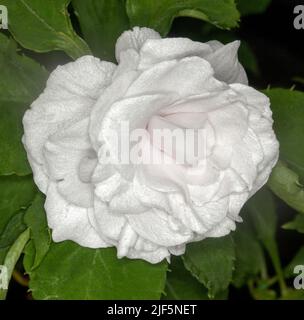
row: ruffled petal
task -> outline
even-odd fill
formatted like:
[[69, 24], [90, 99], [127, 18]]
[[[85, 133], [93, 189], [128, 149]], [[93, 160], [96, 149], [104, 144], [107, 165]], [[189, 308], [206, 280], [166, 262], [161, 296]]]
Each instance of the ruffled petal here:
[[233, 145], [241, 141], [247, 132], [248, 128], [248, 113], [247, 109], [243, 107], [242, 103], [232, 103], [225, 107], [209, 113], [208, 116], [209, 121], [213, 127], [216, 137], [216, 144], [220, 146], [228, 146]]
[[[145, 128], [150, 118], [159, 111], [158, 110], [170, 103], [175, 98], [170, 96], [162, 94], [157, 94], [153, 95], [143, 95], [130, 98], [126, 98], [114, 103], [105, 115], [99, 124], [98, 127], [99, 132], [97, 138], [97, 143], [105, 145], [108, 149], [110, 156], [115, 163], [122, 163], [120, 158], [126, 156], [121, 152], [123, 145], [130, 145], [130, 158], [135, 152], [133, 148], [138, 141], [131, 142], [127, 133], [130, 133], [132, 139], [137, 140], [135, 128], [136, 129], [142, 130], [137, 132], [141, 137], [147, 133]], [[132, 166], [131, 165], [126, 168], [126, 166], [120, 166], [123, 171], [131, 170]], [[121, 133], [124, 128], [127, 132]]]
[[121, 59], [121, 54], [128, 50], [132, 49], [133, 50], [139, 52], [141, 48], [148, 39], [159, 39], [161, 38], [159, 34], [160, 33], [158, 33], [152, 29], [147, 28], [143, 27], [142, 28], [136, 27], [135, 27], [131, 30], [123, 32], [121, 36], [118, 39], [116, 43], [115, 53], [116, 59], [119, 63]]
[[208, 229], [209, 230], [213, 228], [221, 221], [225, 218], [228, 212], [229, 197], [226, 197], [219, 200], [206, 203], [202, 206], [197, 206], [193, 207], [193, 208], [199, 217], [202, 221], [202, 222]]
[[208, 229], [198, 215], [185, 200], [185, 198], [179, 193], [172, 193], [168, 195], [168, 197], [172, 211], [172, 215], [182, 222], [184, 226], [197, 233], [202, 234], [208, 231]]
[[88, 138], [88, 117], [63, 132], [59, 132], [49, 138], [49, 140], [45, 143], [44, 148], [45, 163], [49, 178], [57, 183], [58, 192], [69, 202], [77, 206], [88, 208], [93, 206], [93, 186], [91, 183], [91, 177], [95, 168], [97, 161], [96, 155], [90, 146]]
[[134, 50], [131, 49], [121, 52], [120, 57], [120, 62], [115, 71], [113, 75], [113, 81], [117, 78], [129, 72], [134, 71], [138, 69], [139, 59], [139, 54]]
[[211, 64], [214, 69], [216, 78], [229, 84], [232, 83], [241, 83], [247, 85], [248, 83], [248, 79], [245, 71], [242, 65], [239, 63], [237, 53], [240, 45], [240, 41], [235, 41], [225, 45], [214, 42], [210, 43], [213, 48], [213, 53], [203, 56]]
[[272, 115], [272, 113], [270, 107], [270, 101], [268, 97], [264, 94], [263, 93], [258, 91], [253, 88], [242, 84], [237, 83], [233, 84], [230, 84], [230, 88], [231, 88], [246, 100], [247, 104], [256, 109], [260, 115], [265, 117], [271, 119]]
[[89, 218], [94, 227], [102, 237], [106, 239], [116, 245], [119, 240], [122, 231], [124, 226], [127, 222], [125, 215], [116, 214], [112, 214], [109, 210], [107, 204], [101, 201], [97, 198], [95, 198], [94, 205], [94, 211], [90, 211]]
[[222, 83], [213, 78], [213, 70], [208, 62], [198, 57], [191, 57], [189, 58], [185, 58], [179, 61], [173, 60], [159, 63], [144, 71], [130, 87], [127, 93], [130, 96], [134, 96], [146, 94], [159, 93], [167, 94], [172, 93], [178, 94], [181, 97], [187, 97], [190, 95], [200, 94], [224, 87]]
[[132, 227], [141, 237], [161, 246], [173, 246], [177, 245], [182, 244], [191, 239], [192, 233], [189, 229], [185, 227], [175, 219], [171, 217], [164, 212], [156, 209], [152, 209], [143, 213], [134, 215], [126, 215], [129, 222]]
[[[40, 164], [35, 160], [32, 157], [25, 144], [24, 145], [25, 149], [27, 152], [27, 157], [29, 161], [33, 174], [33, 178], [36, 185], [38, 186], [39, 190], [45, 194], [48, 186], [49, 180], [48, 176], [45, 170], [46, 170], [44, 166]], [[24, 144], [24, 139], [22, 139], [22, 140]]]
[[58, 66], [51, 74], [48, 80], [46, 89], [44, 93], [47, 94], [48, 92], [53, 93], [57, 92], [57, 95], [53, 96], [54, 99], [64, 97], [80, 96], [89, 97], [94, 100], [98, 98], [104, 89], [111, 83], [112, 75], [116, 68], [116, 67], [113, 63], [102, 61], [94, 56], [83, 56], [75, 61], [66, 64], [62, 66]]
[[[247, 86], [247, 76], [237, 57], [239, 41], [224, 45], [217, 41], [201, 43], [182, 38], [161, 39], [160, 35], [152, 29], [136, 27], [132, 30], [124, 32], [116, 43], [117, 66], [90, 56], [83, 57], [67, 65], [58, 67], [50, 76], [45, 90], [26, 113], [23, 120], [25, 131], [23, 140], [37, 185], [46, 195], [45, 207], [49, 226], [53, 229], [53, 241], [73, 240], [83, 246], [94, 248], [116, 246], [118, 258], [143, 259], [151, 263], [157, 263], [165, 259], [170, 260], [170, 254], [183, 255], [187, 243], [207, 238], [224, 236], [235, 229], [236, 222], [241, 222], [240, 211], [247, 199], [265, 183], [278, 157], [278, 143], [272, 128], [273, 121], [268, 97]], [[164, 140], [157, 140], [153, 133], [165, 130], [171, 134], [175, 144], [167, 146]], [[192, 138], [186, 135], [190, 128], [196, 133]], [[177, 130], [183, 134], [178, 136]]]
[[242, 192], [244, 193], [239, 193], [231, 194], [229, 198], [229, 212], [228, 217], [235, 221], [240, 222], [242, 222], [242, 218], [239, 215], [241, 209], [247, 200], [248, 200], [249, 194], [248, 192]]
[[234, 221], [231, 219], [227, 217], [225, 217], [221, 222], [214, 227], [203, 236], [208, 237], [221, 237], [225, 236], [236, 229], [236, 225]]
[[124, 97], [129, 87], [134, 81], [138, 76], [138, 72], [134, 71], [129, 71], [118, 77], [110, 84], [97, 101], [91, 111], [90, 116], [90, 125], [89, 132], [92, 145], [97, 153], [101, 145], [98, 141], [100, 130], [100, 125], [105, 117], [106, 114], [114, 103]]
[[140, 166], [137, 171], [133, 181], [133, 187], [134, 193], [137, 199], [147, 208], [156, 208], [163, 211], [168, 212], [170, 211], [170, 208], [166, 192], [164, 192], [154, 189], [153, 186], [151, 175], [145, 172], [146, 166]]
[[204, 43], [198, 42], [193, 41], [187, 38], [168, 38], [164, 39], [154, 39], [146, 41], [142, 47], [140, 51], [140, 60], [139, 69], [147, 69], [160, 62], [172, 60], [179, 60], [188, 57], [203, 57], [207, 55], [213, 53], [209, 45]]
[[89, 213], [94, 209], [90, 208], [84, 208], [71, 204], [62, 197], [57, 190], [57, 187], [55, 183], [51, 182], [47, 190], [45, 206], [47, 217], [49, 227], [53, 229], [52, 236], [53, 240], [56, 242], [67, 240], [72, 240], [85, 247], [96, 248], [103, 248], [111, 246], [95, 231], [88, 218]]
[[127, 257], [131, 259], [141, 259], [145, 260], [150, 263], [155, 264], [160, 262], [165, 259], [169, 259], [170, 255], [170, 253], [166, 247], [158, 247], [156, 250], [148, 252], [149, 251], [145, 251], [139, 250], [141, 251], [133, 250], [129, 250]]
[[56, 68], [49, 77], [45, 91], [40, 96], [37, 100], [33, 102], [31, 109], [26, 112], [23, 119], [24, 131], [25, 131], [23, 140], [30, 155], [39, 165], [43, 165], [44, 159], [42, 149], [49, 136], [55, 133], [60, 129], [66, 128], [89, 115], [93, 104], [104, 89], [110, 82], [115, 65], [107, 62], [102, 62], [98, 59], [91, 56], [85, 56], [75, 61]]

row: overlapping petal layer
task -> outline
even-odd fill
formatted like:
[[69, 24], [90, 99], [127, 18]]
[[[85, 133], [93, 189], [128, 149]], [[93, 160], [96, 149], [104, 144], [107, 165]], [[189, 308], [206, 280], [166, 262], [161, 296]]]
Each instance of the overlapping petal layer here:
[[[182, 38], [161, 39], [158, 33], [150, 29], [137, 27], [122, 34], [116, 45], [117, 66], [87, 55], [67, 65], [59, 67], [51, 74], [45, 90], [26, 113], [23, 120], [25, 133], [23, 140], [37, 185], [46, 195], [46, 209], [49, 225], [52, 229], [54, 241], [72, 240], [84, 246], [96, 248], [116, 246], [118, 257], [141, 258], [154, 264], [173, 255], [183, 254], [187, 243], [201, 240], [207, 237], [221, 237], [235, 229], [236, 223], [242, 221], [239, 212], [246, 201], [266, 182], [278, 156], [278, 143], [272, 128], [272, 117], [268, 98], [247, 85], [247, 76], [237, 57], [239, 41], [224, 45], [216, 41], [201, 43]], [[133, 151], [136, 160], [144, 159], [153, 153], [154, 162], [121, 162], [122, 146], [126, 147], [125, 137], [119, 134], [123, 124], [127, 124], [130, 132], [141, 130], [141, 152]], [[182, 136], [174, 136], [176, 143], [172, 149], [152, 135], [159, 130], [166, 130], [170, 133], [183, 132]], [[193, 156], [193, 150], [185, 148], [190, 145], [190, 141], [196, 141], [198, 156]], [[184, 139], [190, 129], [196, 133], [191, 140]], [[104, 156], [106, 152], [111, 152], [106, 163]], [[185, 162], [177, 161], [181, 155]]]

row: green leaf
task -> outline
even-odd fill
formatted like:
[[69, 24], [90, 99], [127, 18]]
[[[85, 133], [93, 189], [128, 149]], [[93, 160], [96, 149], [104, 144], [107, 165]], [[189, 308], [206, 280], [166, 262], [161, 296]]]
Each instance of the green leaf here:
[[235, 4], [235, 0], [164, 0], [160, 1], [142, 0], [127, 0], [127, 12], [132, 26], [143, 26], [153, 28], [165, 36], [169, 31], [172, 23], [175, 17], [184, 16], [196, 18], [212, 23], [218, 27], [228, 29], [237, 27], [240, 16]]
[[260, 273], [263, 273], [266, 267], [265, 262], [264, 254], [260, 244], [249, 222], [248, 212], [245, 210], [243, 210], [242, 215], [244, 222], [238, 225], [236, 230], [233, 234], [233, 238], [235, 243], [236, 257], [235, 264], [235, 268], [233, 276], [233, 284], [239, 288], [246, 284], [249, 279], [256, 276]]
[[285, 161], [291, 169], [300, 175], [300, 178], [304, 178], [304, 149], [302, 140], [304, 136], [304, 128], [303, 124], [304, 120], [304, 92], [287, 90], [288, 89], [271, 89], [263, 91], [270, 99], [272, 112], [273, 110], [274, 127], [277, 137], [280, 143], [280, 159]]
[[284, 272], [285, 277], [287, 278], [291, 278], [296, 276], [294, 272], [294, 268], [298, 265], [304, 265], [304, 246], [302, 246], [289, 264], [285, 267]]
[[5, 247], [7, 248], [0, 248], [0, 265], [3, 265], [4, 263], [5, 258], [9, 249], [9, 247]]
[[125, 7], [125, 0], [73, 0], [72, 3], [79, 21], [83, 35], [92, 50], [93, 54], [104, 60], [115, 61], [115, 47], [116, 41], [123, 31], [129, 29], [129, 22]]
[[296, 210], [300, 212], [304, 213], [304, 188], [300, 183], [298, 174], [297, 174], [286, 166], [283, 162], [279, 161], [273, 170], [271, 175], [268, 181], [268, 185], [273, 192], [290, 206]]
[[270, 248], [275, 238], [276, 231], [277, 225], [277, 219], [275, 203], [272, 195], [270, 191], [265, 188], [263, 188], [254, 195], [247, 203], [247, 208], [251, 213], [251, 217], [258, 237], [262, 242], [266, 248]]
[[[4, 261], [4, 265], [7, 269], [8, 280], [9, 279], [10, 279], [15, 266], [25, 246], [29, 239], [30, 232], [29, 229], [28, 229], [23, 232], [9, 249], [5, 257]], [[6, 298], [7, 290], [5, 289], [0, 288], [0, 300], [4, 300]]]
[[31, 206], [27, 210], [24, 219], [25, 224], [30, 228], [31, 232], [31, 237], [35, 250], [35, 258], [32, 265], [31, 269], [37, 268], [47, 253], [49, 249], [51, 243], [51, 239], [46, 218], [46, 214], [44, 208], [45, 197], [41, 193], [37, 193], [37, 194]]
[[39, 267], [32, 271], [26, 270], [30, 276], [30, 288], [35, 299], [126, 299], [159, 299], [163, 291], [166, 279], [167, 264], [164, 262], [154, 265], [141, 260], [117, 259], [116, 250], [112, 248], [102, 249], [96, 250], [82, 247], [70, 241], [66, 241], [61, 243], [52, 243], [49, 252], [43, 260]]
[[255, 14], [260, 14], [266, 11], [266, 10], [269, 6], [270, 5], [272, 0], [253, 0], [255, 1], [249, 0], [237, 0], [237, 6], [242, 16], [246, 15]]
[[304, 300], [304, 290], [299, 290], [293, 289], [295, 290], [289, 289], [280, 300]]
[[32, 266], [33, 266], [36, 254], [34, 245], [33, 240], [30, 239], [23, 251], [24, 254], [22, 263], [26, 274], [27, 274], [32, 271]]
[[14, 242], [18, 237], [26, 228], [26, 226], [23, 221], [24, 211], [21, 211], [13, 216], [5, 227], [5, 228], [0, 236], [0, 249], [8, 247], [14, 243]]
[[284, 230], [285, 229], [292, 230], [296, 230], [300, 233], [304, 233], [304, 215], [302, 214], [298, 214], [292, 221], [283, 225]]
[[279, 263], [278, 250], [275, 238], [276, 234], [277, 223], [277, 219], [275, 203], [272, 195], [270, 191], [264, 188], [259, 191], [248, 201], [246, 206], [251, 214], [251, 219], [256, 232], [257, 236], [264, 246], [269, 253], [270, 257], [274, 259], [274, 263]]
[[46, 70], [32, 60], [24, 56], [17, 54], [17, 47], [16, 42], [0, 33], [0, 67], [1, 71], [0, 84], [0, 111], [3, 116], [0, 121], [0, 143], [1, 147], [0, 156], [0, 175], [7, 175], [11, 174], [26, 175], [32, 173], [27, 160], [26, 153], [21, 142], [21, 138], [23, 133], [22, 118], [25, 111], [29, 105], [43, 89], [47, 76]]
[[234, 267], [235, 251], [233, 240], [231, 235], [218, 238], [209, 238], [199, 242], [189, 244], [183, 258], [185, 266], [192, 274], [195, 277], [208, 289], [208, 295], [210, 298], [214, 298], [216, 294], [227, 289], [232, 279], [232, 275]]
[[83, 55], [90, 54], [90, 51], [87, 45], [73, 30], [67, 9], [67, 7], [71, 0], [49, 0], [45, 1], [37, 0], [2, 0], [1, 3], [7, 7], [9, 15], [8, 24], [9, 30], [17, 41], [25, 48], [38, 52], [46, 52], [54, 50], [63, 50], [70, 56], [75, 59]]
[[279, 279], [281, 294], [284, 294], [286, 287], [284, 280], [276, 239], [277, 219], [276, 208], [274, 199], [271, 192], [267, 188], [262, 188], [248, 201], [246, 206], [251, 214], [251, 219], [256, 232], [258, 237], [264, 246], [268, 253], [270, 257], [277, 275]]
[[208, 300], [208, 292], [206, 288], [199, 282], [186, 270], [181, 258], [179, 257], [172, 257], [167, 276], [166, 286], [164, 299], [169, 300]]
[[21, 208], [27, 208], [30, 204], [34, 197], [37, 191], [31, 176], [20, 177], [16, 176], [0, 176], [0, 195], [1, 193], [0, 202], [0, 236], [6, 227], [13, 215], [19, 212]]
[[25, 111], [29, 107], [21, 103], [12, 102], [6, 101], [0, 101], [0, 109], [2, 114], [6, 116], [0, 120], [0, 143], [1, 147], [0, 154], [0, 175], [9, 175], [13, 174], [22, 175], [27, 175], [31, 173], [31, 169], [28, 163], [26, 153], [21, 140], [23, 134], [22, 117]]
[[7, 101], [16, 102], [31, 103], [42, 91], [45, 85], [48, 73], [45, 69], [33, 60], [23, 55], [17, 53], [17, 45], [14, 40], [5, 36], [4, 34], [0, 33], [0, 68], [1, 72], [0, 83], [0, 101]]
[[[192, 276], [188, 270], [186, 270], [181, 257], [172, 256], [171, 261], [167, 275], [167, 279], [166, 283], [165, 294], [163, 298], [165, 300], [209, 300], [208, 295], [208, 290], [199, 282]], [[217, 299], [225, 299], [227, 296], [227, 290], [214, 297]]]

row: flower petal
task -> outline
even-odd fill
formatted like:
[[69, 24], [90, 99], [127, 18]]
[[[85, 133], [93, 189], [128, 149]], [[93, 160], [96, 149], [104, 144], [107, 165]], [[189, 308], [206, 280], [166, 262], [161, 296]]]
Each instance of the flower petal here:
[[221, 221], [225, 218], [228, 212], [229, 197], [226, 197], [219, 200], [206, 203], [202, 206], [195, 206], [194, 209], [198, 215], [202, 222], [208, 229], [208, 230], [213, 228]]
[[235, 145], [235, 143], [240, 142], [247, 132], [248, 128], [248, 113], [247, 109], [243, 107], [242, 103], [236, 102], [231, 104], [220, 109], [218, 109], [213, 112], [208, 113], [208, 118], [211, 125], [213, 126], [216, 137], [216, 144], [222, 146], [226, 146]]
[[[90, 178], [96, 165], [97, 161], [95, 153], [91, 148], [88, 139], [88, 117], [63, 132], [59, 132], [49, 138], [44, 147], [45, 163], [49, 178], [57, 183], [58, 192], [69, 202], [77, 206], [88, 208], [93, 206], [93, 187], [90, 182]], [[88, 162], [89, 158], [92, 161]], [[84, 173], [83, 175], [84, 171], [89, 171]]]
[[172, 215], [178, 219], [188, 228], [194, 232], [196, 232], [200, 234], [202, 234], [208, 231], [208, 229], [204, 224], [197, 213], [189, 206], [185, 200], [182, 194], [178, 193], [172, 193], [167, 195], [171, 206], [172, 211]]
[[152, 209], [143, 213], [134, 215], [126, 215], [129, 222], [132, 227], [141, 237], [159, 245], [164, 246], [173, 246], [185, 243], [192, 238], [192, 233], [189, 229], [185, 227], [175, 219], [171, 217], [164, 212], [156, 209]]
[[[101, 121], [98, 126], [99, 133], [97, 139], [97, 143], [106, 145], [114, 162], [120, 163], [122, 154], [121, 149], [124, 144], [130, 144], [130, 156], [131, 158], [135, 148], [139, 141], [130, 141], [129, 136], [129, 132], [131, 136], [136, 133], [135, 129], [142, 129], [142, 131], [137, 131], [141, 138], [143, 134], [147, 134], [145, 128], [150, 118], [151, 117], [158, 112], [158, 110], [170, 103], [174, 99], [170, 96], [161, 94], [157, 94], [153, 95], [142, 95], [123, 99], [113, 104]], [[128, 175], [130, 175], [131, 166], [120, 165], [121, 169]], [[128, 132], [121, 132], [123, 128]], [[134, 136], [135, 140], [140, 138]], [[122, 124], [126, 125], [125, 129]], [[126, 138], [128, 142], [124, 142]], [[126, 173], [129, 169], [129, 174]]]
[[221, 237], [225, 236], [236, 229], [236, 225], [234, 221], [231, 219], [227, 217], [225, 217], [222, 221], [205, 234], [205, 237]]
[[126, 31], [122, 33], [122, 34], [118, 39], [116, 43], [115, 55], [118, 62], [120, 62], [120, 58], [122, 53], [130, 49], [132, 49], [138, 52], [139, 52], [141, 48], [148, 39], [159, 39], [161, 38], [159, 34], [160, 33], [158, 33], [152, 29], [147, 28], [143, 27], [142, 28], [136, 27], [134, 27], [133, 30]]
[[124, 97], [129, 87], [138, 76], [138, 73], [135, 71], [130, 71], [116, 78], [107, 88], [100, 97], [95, 104], [91, 111], [90, 120], [90, 125], [89, 132], [92, 145], [97, 152], [101, 146], [98, 140], [100, 129], [100, 125], [109, 109], [111, 108], [112, 104]]
[[144, 71], [130, 87], [126, 95], [132, 96], [156, 93], [162, 93], [166, 94], [171, 93], [175, 93], [182, 97], [188, 97], [189, 95], [200, 94], [214, 90], [220, 87], [223, 87], [223, 84], [213, 78], [213, 70], [208, 62], [198, 57], [191, 57], [189, 58], [185, 58], [179, 61], [173, 60], [159, 63]]
[[247, 103], [248, 104], [253, 107], [264, 117], [272, 120], [272, 113], [270, 107], [270, 101], [268, 97], [264, 94], [263, 93], [258, 91], [253, 88], [242, 84], [236, 83], [234, 84], [230, 84], [231, 88], [245, 99], [246, 99]]
[[142, 47], [140, 51], [140, 60], [139, 69], [147, 69], [160, 62], [172, 60], [178, 60], [187, 57], [203, 57], [207, 55], [212, 53], [212, 50], [208, 44], [193, 41], [187, 38], [167, 38], [163, 39], [154, 39], [146, 41]]
[[245, 203], [248, 199], [249, 195], [248, 192], [242, 192], [244, 193], [235, 194], [231, 194], [229, 200], [229, 212], [228, 217], [232, 219], [233, 220], [240, 222], [242, 221], [242, 219], [239, 215], [241, 209]]
[[115, 71], [113, 75], [113, 80], [114, 80], [118, 77], [122, 76], [127, 73], [131, 71], [134, 71], [138, 69], [139, 59], [139, 54], [134, 50], [130, 49], [125, 51], [121, 52], [120, 57], [120, 62]]
[[213, 42], [211, 44], [214, 50], [214, 52], [203, 57], [211, 64], [214, 69], [216, 78], [229, 84], [232, 83], [237, 83], [248, 84], [248, 79], [245, 71], [241, 64], [239, 63], [237, 53], [240, 45], [240, 41], [235, 41], [225, 45]]
[[58, 66], [51, 74], [47, 82], [46, 91], [53, 92], [51, 93], [57, 92], [57, 96], [52, 96], [55, 98], [65, 96], [80, 96], [89, 97], [94, 100], [98, 98], [107, 85], [111, 82], [113, 71], [114, 73], [116, 67], [113, 63], [102, 61], [94, 56], [83, 56], [75, 61], [66, 64], [62, 66]]
[[62, 66], [57, 67], [52, 73], [47, 83], [47, 87], [37, 100], [33, 102], [31, 109], [26, 112], [23, 121], [24, 128], [25, 132], [24, 137], [24, 143], [32, 158], [40, 164], [44, 163], [42, 149], [48, 137], [56, 132], [60, 129], [71, 125], [88, 116], [94, 103], [98, 96], [110, 82], [115, 65], [107, 62], [102, 62], [98, 59], [91, 56], [85, 56], [75, 61]]
[[88, 215], [92, 208], [84, 208], [70, 204], [59, 194], [55, 183], [51, 182], [48, 187], [45, 207], [47, 215], [48, 225], [53, 229], [52, 236], [53, 240], [56, 242], [67, 240], [71, 240], [83, 246], [93, 248], [102, 248], [107, 247], [110, 245], [102, 239], [89, 222]]
[[170, 257], [170, 254], [167, 248], [165, 247], [158, 247], [156, 250], [148, 252], [149, 251], [138, 251], [130, 249], [127, 255], [128, 258], [133, 259], [142, 259], [147, 261], [150, 263], [155, 264], [161, 262], [162, 260]]
[[110, 240], [113, 244], [117, 244], [120, 238], [120, 235], [124, 227], [127, 222], [125, 215], [116, 214], [112, 214], [109, 210], [107, 204], [101, 201], [97, 198], [95, 198], [94, 205], [94, 211], [91, 211], [89, 217], [91, 222], [94, 227], [103, 238]]

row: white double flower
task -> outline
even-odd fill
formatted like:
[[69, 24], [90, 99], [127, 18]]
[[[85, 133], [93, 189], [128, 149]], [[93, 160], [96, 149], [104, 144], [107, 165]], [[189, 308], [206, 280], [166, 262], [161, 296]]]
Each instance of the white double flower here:
[[[87, 56], [57, 68], [50, 76], [45, 90], [26, 113], [23, 120], [25, 132], [23, 140], [34, 175], [35, 182], [46, 197], [45, 209], [54, 241], [72, 240], [83, 246], [94, 248], [117, 247], [117, 257], [141, 258], [154, 264], [170, 256], [184, 253], [186, 244], [209, 237], [221, 237], [235, 229], [236, 222], [241, 220], [239, 213], [246, 200], [265, 184], [278, 157], [278, 143], [272, 128], [273, 121], [268, 98], [247, 85], [247, 77], [237, 58], [238, 41], [225, 45], [215, 41], [204, 43], [194, 42], [185, 38], [173, 38], [161, 39], [158, 33], [150, 29], [137, 27], [122, 34], [116, 45], [117, 65]], [[141, 129], [147, 131], [147, 138], [142, 140], [143, 150], [150, 150], [169, 158], [175, 157], [149, 138], [155, 129], [203, 129], [206, 135], [204, 158], [184, 164], [174, 163], [169, 164], [103, 162], [101, 156], [105, 149], [114, 151], [117, 146], [111, 138], [111, 132], [119, 132], [122, 122], [127, 122], [131, 130]]]

